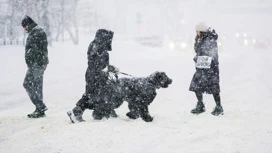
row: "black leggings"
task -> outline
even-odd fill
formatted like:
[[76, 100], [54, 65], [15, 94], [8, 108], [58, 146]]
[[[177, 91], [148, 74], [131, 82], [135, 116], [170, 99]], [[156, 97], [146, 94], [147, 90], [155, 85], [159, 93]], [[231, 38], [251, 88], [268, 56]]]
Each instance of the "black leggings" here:
[[[222, 106], [221, 105], [221, 101], [220, 94], [218, 93], [214, 93], [213, 95], [216, 105]], [[200, 92], [195, 92], [196, 96], [198, 100], [198, 102], [203, 102], [203, 94]]]

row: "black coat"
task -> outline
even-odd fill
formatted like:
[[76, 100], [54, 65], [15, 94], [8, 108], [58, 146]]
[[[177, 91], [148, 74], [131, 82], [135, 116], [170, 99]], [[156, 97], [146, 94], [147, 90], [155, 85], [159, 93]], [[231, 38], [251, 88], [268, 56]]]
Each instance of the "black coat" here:
[[103, 70], [107, 67], [108, 67], [109, 71], [113, 71], [114, 67], [110, 65], [109, 64], [109, 56], [108, 51], [112, 50], [111, 49], [112, 40], [113, 36], [113, 32], [107, 30], [101, 29], [97, 31], [95, 38], [90, 44], [88, 48], [88, 67], [85, 75], [86, 85], [86, 94], [89, 94], [92, 98], [98, 97], [98, 98], [104, 95], [106, 91], [108, 78], [108, 72], [104, 72]]
[[26, 41], [25, 52], [25, 60], [28, 67], [32, 67], [35, 63], [40, 66], [45, 66], [49, 63], [48, 56], [48, 48], [47, 50], [48, 45], [46, 33], [44, 32], [42, 28], [41, 28], [35, 23], [31, 23], [28, 27], [28, 32], [29, 34]]
[[216, 93], [220, 93], [220, 89], [219, 80], [220, 82], [219, 75], [219, 68], [218, 53], [217, 40], [218, 36], [214, 29], [209, 28], [208, 32], [201, 33], [200, 40], [200, 42], [196, 41], [199, 37], [196, 38], [195, 47], [196, 56], [194, 59], [196, 63], [198, 57], [201, 56], [207, 56], [212, 57], [210, 68], [197, 68], [196, 66], [196, 71], [192, 79], [189, 89], [191, 91], [205, 93], [211, 94]]

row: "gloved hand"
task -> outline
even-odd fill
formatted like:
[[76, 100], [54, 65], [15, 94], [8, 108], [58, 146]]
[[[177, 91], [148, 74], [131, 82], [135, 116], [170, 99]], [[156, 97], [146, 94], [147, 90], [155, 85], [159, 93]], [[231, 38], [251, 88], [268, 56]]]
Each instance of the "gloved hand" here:
[[101, 71], [105, 72], [108, 72], [108, 66], [107, 66]]
[[110, 65], [106, 67], [101, 71], [108, 73], [106, 72], [111, 72], [117, 74], [121, 73], [119, 72], [121, 71], [117, 68], [111, 65]]
[[119, 68], [117, 68], [115, 67], [114, 73], [119, 74], [120, 72]]

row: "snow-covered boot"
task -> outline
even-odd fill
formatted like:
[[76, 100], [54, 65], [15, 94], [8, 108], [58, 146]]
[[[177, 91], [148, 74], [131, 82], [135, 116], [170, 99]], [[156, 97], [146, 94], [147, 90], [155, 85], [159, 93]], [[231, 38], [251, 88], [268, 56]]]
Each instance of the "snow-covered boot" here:
[[[27, 115], [28, 118], [38, 118], [45, 117], [46, 116], [44, 112], [45, 112], [45, 110], [41, 110], [37, 109], [32, 113]], [[46, 110], [47, 110], [47, 109], [46, 108]]]
[[27, 115], [28, 118], [38, 118], [45, 117], [46, 116], [44, 112], [49, 109], [46, 107], [47, 106], [43, 104], [42, 106], [36, 106], [36, 108], [34, 112], [32, 113]]
[[196, 108], [192, 109], [191, 112], [193, 114], [199, 114], [205, 112], [205, 107], [203, 102], [197, 102]]
[[82, 122], [86, 121], [85, 120], [84, 121], [82, 117], [83, 113], [83, 110], [81, 108], [77, 107], [75, 107], [72, 111], [68, 111], [67, 114], [69, 117], [72, 123]]
[[221, 105], [216, 105], [216, 108], [215, 106], [214, 110], [210, 113], [215, 116], [221, 115], [225, 114], [224, 113], [223, 109]]

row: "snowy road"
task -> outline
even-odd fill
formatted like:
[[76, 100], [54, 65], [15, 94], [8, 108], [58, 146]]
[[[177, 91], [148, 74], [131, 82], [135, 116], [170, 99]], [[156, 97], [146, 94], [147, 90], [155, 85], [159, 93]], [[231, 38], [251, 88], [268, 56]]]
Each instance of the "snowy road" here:
[[103, 153], [194, 153], [269, 153], [272, 149], [272, 113], [270, 109], [272, 105], [272, 60], [272, 50], [255, 50], [247, 48], [234, 50], [225, 50], [219, 54], [222, 104], [226, 113], [222, 116], [216, 118], [210, 114], [215, 104], [211, 95], [205, 95], [204, 100], [207, 111], [203, 114], [196, 116], [189, 113], [196, 103], [194, 93], [188, 91], [189, 85], [194, 72], [193, 52], [176, 52], [163, 48], [150, 48], [141, 46], [131, 41], [124, 41], [118, 40], [113, 43], [113, 50], [110, 54], [112, 64], [119, 67], [121, 71], [136, 76], [147, 76], [157, 70], [164, 71], [173, 79], [173, 83], [169, 88], [158, 90], [158, 95], [150, 107], [150, 112], [154, 117], [154, 122], [146, 123], [141, 120], [130, 120], [124, 115], [128, 111], [126, 102], [117, 110], [120, 118], [100, 121], [94, 121], [91, 117], [91, 111], [86, 111], [84, 115], [85, 123], [71, 124], [66, 114], [66, 110], [71, 110], [84, 91], [85, 82], [84, 77], [87, 64], [86, 52], [88, 45], [87, 41], [76, 46], [68, 44], [56, 44], [48, 49], [50, 62], [45, 72], [44, 89], [44, 99], [49, 108], [46, 118], [38, 119], [27, 119], [26, 114], [32, 112], [34, 109], [22, 85], [26, 70], [26, 66], [24, 62], [24, 47], [0, 47], [0, 139], [0, 153], [7, 153], [19, 152], [24, 153], [60, 153], [88, 152]]

